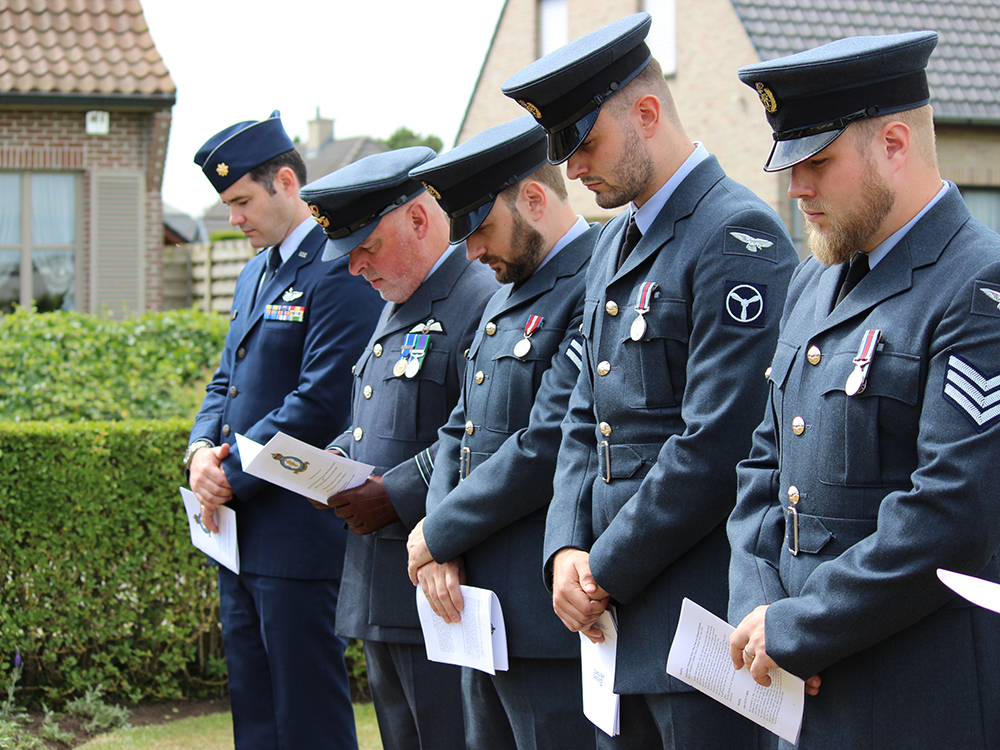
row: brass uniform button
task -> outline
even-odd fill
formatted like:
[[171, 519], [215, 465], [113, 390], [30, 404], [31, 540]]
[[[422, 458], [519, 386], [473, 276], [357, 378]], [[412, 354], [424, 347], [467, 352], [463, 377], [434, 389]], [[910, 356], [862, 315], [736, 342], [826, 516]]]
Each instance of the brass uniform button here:
[[228, 436], [230, 434], [231, 430], [230, 426], [228, 424], [224, 424], [222, 428], [222, 433], [224, 436]]
[[464, 353], [464, 357], [467, 359], [469, 359], [470, 350], [471, 349], [467, 348]]
[[356, 365], [353, 365], [351, 368], [351, 374], [354, 375], [356, 371]]
[[600, 432], [606, 437], [610, 435], [612, 431], [611, 426], [606, 422], [602, 421], [599, 425]]
[[773, 368], [770, 366], [768, 367], [767, 367], [764, 373], [765, 380], [769, 379], [772, 373]]
[[353, 432], [353, 437], [355, 441], [360, 441], [363, 436], [363, 431], [361, 427], [356, 427]]
[[497, 330], [497, 326], [494, 322], [490, 321], [485, 327], [486, 334], [491, 336], [495, 334]]
[[807, 351], [807, 360], [811, 365], [815, 366], [819, 364], [822, 358], [822, 351], [815, 345], [811, 345]]
[[477, 371], [474, 377], [476, 384], [481, 384], [484, 382], [485, 378], [483, 371]]
[[383, 348], [380, 343], [376, 343], [373, 348], [373, 352], [376, 357], [380, 357], [383, 352]]
[[605, 308], [607, 313], [612, 316], [616, 316], [618, 314], [619, 310], [617, 303], [610, 299], [606, 304]]
[[241, 359], [245, 357], [246, 353], [246, 351], [244, 347], [240, 347], [237, 352], [237, 357]]
[[466, 422], [465, 429], [468, 435], [472, 435], [475, 429], [474, 424], [471, 420]]
[[597, 371], [598, 375], [602, 376], [606, 376], [611, 370], [611, 364], [607, 361], [601, 361], [597, 366]]
[[366, 385], [363, 390], [363, 395], [365, 399], [370, 399], [373, 394], [373, 389], [371, 385]]
[[805, 424], [804, 419], [800, 416], [796, 416], [792, 421], [792, 430], [795, 435], [799, 436], [803, 434], [805, 430]]
[[800, 495], [799, 491], [797, 487], [791, 484], [788, 489], [788, 497], [791, 503], [794, 505], [798, 503], [800, 499]]
[[231, 386], [229, 390], [229, 395], [230, 397], [234, 397], [239, 394], [237, 393], [239, 392], [236, 386]]

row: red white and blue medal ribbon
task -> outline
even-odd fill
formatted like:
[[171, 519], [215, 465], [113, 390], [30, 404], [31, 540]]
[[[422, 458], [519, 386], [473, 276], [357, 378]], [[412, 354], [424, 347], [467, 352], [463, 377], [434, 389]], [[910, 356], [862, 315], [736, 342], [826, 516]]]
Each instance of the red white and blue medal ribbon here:
[[644, 316], [649, 310], [651, 300], [655, 291], [658, 289], [658, 283], [650, 281], [643, 284], [638, 293], [635, 309], [637, 316], [631, 326], [630, 336], [632, 340], [637, 342], [642, 340], [646, 332], [647, 326]]
[[855, 367], [845, 383], [845, 391], [848, 396], [855, 396], [864, 390], [869, 367], [881, 338], [881, 329], [868, 329], [863, 337], [856, 356], [853, 360]]
[[536, 315], [529, 315], [524, 330], [524, 338], [515, 345], [514, 350], [515, 357], [524, 358], [530, 351], [532, 346], [530, 340], [531, 335], [539, 328], [543, 321], [543, 317]]

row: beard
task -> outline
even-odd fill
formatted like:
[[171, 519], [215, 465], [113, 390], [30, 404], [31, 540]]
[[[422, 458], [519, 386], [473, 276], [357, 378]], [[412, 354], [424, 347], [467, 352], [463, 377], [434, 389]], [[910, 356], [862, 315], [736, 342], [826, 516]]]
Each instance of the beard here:
[[638, 135], [628, 122], [622, 128], [624, 142], [621, 154], [616, 164], [609, 169], [607, 177], [598, 177], [608, 189], [604, 192], [595, 193], [595, 201], [601, 208], [616, 208], [636, 199], [654, 177], [654, 164], [646, 144]]
[[496, 280], [502, 284], [510, 283], [521, 284], [533, 274], [542, 258], [545, 250], [545, 241], [541, 233], [527, 222], [515, 206], [510, 206], [511, 216], [513, 221], [509, 240], [510, 258], [505, 260], [485, 255], [480, 260], [485, 263], [500, 260], [505, 264], [495, 272]]
[[831, 214], [822, 202], [799, 199], [798, 204], [800, 210], [814, 212], [818, 210], [826, 214], [830, 222], [829, 227], [822, 229], [812, 223], [806, 222], [809, 246], [813, 254], [821, 264], [828, 266], [846, 263], [857, 253], [868, 248], [883, 226], [886, 218], [894, 205], [896, 196], [878, 171], [872, 159], [865, 152], [865, 171], [862, 178], [860, 199], [853, 206], [845, 208], [838, 216]]

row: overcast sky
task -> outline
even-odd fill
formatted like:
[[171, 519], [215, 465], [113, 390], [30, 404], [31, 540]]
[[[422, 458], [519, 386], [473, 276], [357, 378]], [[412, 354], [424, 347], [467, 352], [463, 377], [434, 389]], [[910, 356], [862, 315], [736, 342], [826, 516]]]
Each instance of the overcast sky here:
[[217, 200], [214, 190], [192, 160], [199, 147], [213, 134], [241, 120], [260, 120], [278, 108], [289, 136], [305, 138], [318, 106], [323, 117], [334, 118], [335, 138], [367, 135], [383, 139], [403, 125], [419, 133], [438, 135], [449, 149], [453, 144], [502, 8], [503, 0], [350, 0], [242, 0], [236, 3], [219, 0], [141, 0], [153, 39], [177, 88], [163, 187], [164, 202], [197, 216]]

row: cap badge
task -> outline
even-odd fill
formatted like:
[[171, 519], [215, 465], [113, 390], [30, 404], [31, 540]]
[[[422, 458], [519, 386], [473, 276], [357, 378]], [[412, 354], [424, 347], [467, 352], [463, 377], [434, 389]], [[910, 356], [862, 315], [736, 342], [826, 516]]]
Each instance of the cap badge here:
[[775, 113], [777, 110], [777, 102], [772, 92], [760, 82], [755, 83], [756, 90], [763, 105], [766, 111], [771, 114]]
[[223, 163], [219, 163], [216, 168], [217, 174], [221, 177], [226, 177], [229, 172], [229, 168], [227, 164]]
[[441, 200], [442, 197], [439, 191], [429, 184], [425, 182], [423, 183], [427, 190], [430, 195], [437, 200]]
[[318, 206], [314, 204], [308, 204], [313, 217], [319, 225], [325, 229], [329, 227], [330, 223], [329, 219], [324, 215], [321, 214]]
[[517, 103], [527, 110], [531, 115], [537, 119], [539, 119], [542, 117], [542, 113], [536, 105], [530, 102], [523, 100], [517, 100]]

